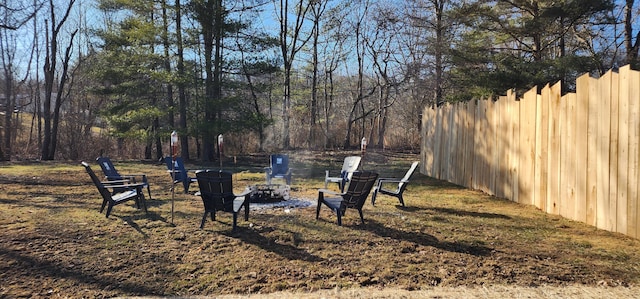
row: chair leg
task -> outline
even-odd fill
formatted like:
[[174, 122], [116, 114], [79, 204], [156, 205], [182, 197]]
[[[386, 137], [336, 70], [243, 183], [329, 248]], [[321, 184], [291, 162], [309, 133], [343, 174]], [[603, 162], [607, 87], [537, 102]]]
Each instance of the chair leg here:
[[203, 228], [206, 220], [207, 214], [209, 212], [205, 211], [202, 218], [201, 222], [200, 229], [204, 229]]
[[108, 218], [112, 210], [114, 204], [111, 202], [109, 202], [106, 213], [106, 218]]
[[321, 203], [319, 200], [316, 207], [316, 219], [319, 219], [319, 216]]
[[183, 181], [184, 191], [185, 194], [187, 194], [189, 190], [190, 184], [190, 182], [188, 181]]
[[232, 231], [235, 231], [237, 226], [237, 213], [235, 212], [233, 212], [233, 220]]
[[319, 219], [320, 208], [324, 197], [324, 194], [321, 192], [319, 192], [318, 199], [316, 207], [316, 219]]
[[140, 194], [139, 200], [142, 202], [142, 206], [146, 214], [147, 213], [148, 213], [146, 202], [146, 199], [145, 199], [143, 191], [141, 189]]
[[342, 226], [342, 216], [343, 212], [339, 209], [336, 210], [337, 218], [337, 222], [338, 226]]
[[244, 210], [244, 215], [245, 221], [248, 221], [249, 217], [249, 209], [250, 211], [249, 204], [249, 199], [245, 199]]
[[152, 195], [151, 197], [150, 187], [147, 183], [147, 188], [149, 196], [149, 199], [152, 200], [153, 200]]
[[364, 225], [364, 220], [363, 213], [362, 209], [358, 209], [360, 216], [362, 224]]
[[400, 202], [400, 203], [403, 207], [405, 206], [402, 194], [398, 194], [398, 198]]
[[100, 213], [102, 213], [107, 204], [107, 200], [103, 200], [100, 210]]
[[378, 191], [378, 187], [374, 187], [373, 191], [372, 196], [371, 202], [374, 207], [375, 205], [375, 203]]

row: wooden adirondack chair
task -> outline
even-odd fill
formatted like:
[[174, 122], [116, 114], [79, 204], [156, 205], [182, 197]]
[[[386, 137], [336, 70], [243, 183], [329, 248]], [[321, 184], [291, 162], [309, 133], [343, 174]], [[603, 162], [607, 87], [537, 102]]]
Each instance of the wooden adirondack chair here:
[[[146, 214], [147, 210], [143, 189], [144, 185], [143, 183], [131, 183], [127, 180], [113, 181], [115, 180], [107, 181], [100, 181], [97, 176], [87, 163], [83, 161], [81, 163], [85, 168], [102, 197], [103, 201], [100, 210], [101, 213], [107, 205], [106, 217], [108, 218], [112, 210], [113, 206], [123, 203], [130, 200], [134, 200], [137, 208], [143, 207]], [[122, 192], [113, 193], [113, 190], [122, 190]], [[108, 190], [112, 188], [112, 192]]]
[[[337, 223], [340, 227], [342, 224], [342, 216], [344, 216], [347, 208], [358, 209], [362, 224], [364, 224], [364, 220], [362, 208], [375, 182], [378, 177], [378, 173], [367, 171], [362, 172], [354, 172], [351, 178], [347, 191], [343, 193], [338, 193], [330, 190], [324, 189], [319, 190], [316, 214], [316, 219], [318, 219], [321, 205], [325, 205], [337, 214]], [[326, 197], [324, 194], [332, 195], [335, 197]]]
[[184, 192], [188, 193], [191, 183], [197, 182], [197, 178], [188, 176], [188, 172], [185, 167], [182, 157], [178, 157], [174, 160], [169, 156], [165, 158], [165, 163], [168, 169], [169, 174], [171, 175], [172, 181], [172, 188], [174, 188], [177, 183], [182, 183], [184, 188]]
[[237, 226], [237, 215], [244, 206], [244, 219], [248, 222], [250, 198], [250, 191], [246, 190], [239, 194], [234, 194], [232, 183], [232, 173], [227, 171], [205, 170], [201, 170], [196, 172], [197, 179], [200, 190], [200, 195], [203, 201], [205, 211], [199, 228], [203, 228], [206, 220], [207, 214], [211, 214], [212, 221], [215, 221], [215, 215], [217, 211], [229, 212], [233, 214], [233, 223], [232, 230], [235, 230]]
[[337, 183], [341, 192], [343, 192], [346, 185], [350, 180], [353, 174], [358, 168], [361, 161], [361, 156], [349, 156], [345, 157], [341, 171], [339, 177], [330, 177], [329, 169], [325, 171], [325, 179], [324, 188], [326, 189], [329, 182]]
[[[121, 174], [117, 171], [115, 166], [110, 159], [111, 158], [100, 156], [96, 160], [100, 166], [104, 174], [106, 179], [110, 181], [114, 181], [129, 180], [130, 183], [143, 183], [147, 190], [149, 195], [149, 199], [152, 199], [150, 188], [147, 178], [146, 174]], [[122, 190], [116, 190], [119, 191], [124, 191]]]
[[289, 159], [288, 155], [280, 154], [275, 154], [270, 156], [270, 166], [265, 168], [266, 176], [266, 181], [267, 185], [271, 185], [272, 178], [280, 178], [285, 180], [287, 185], [291, 184], [292, 173], [289, 167]]
[[[373, 191], [372, 198], [372, 205], [375, 205], [376, 198], [378, 193], [392, 196], [397, 197], [401, 205], [404, 207], [405, 205], [403, 198], [403, 194], [408, 184], [410, 179], [414, 173], [420, 161], [414, 161], [411, 166], [402, 179], [392, 178], [382, 178], [378, 179], [376, 186]], [[387, 186], [385, 189], [385, 185]]]

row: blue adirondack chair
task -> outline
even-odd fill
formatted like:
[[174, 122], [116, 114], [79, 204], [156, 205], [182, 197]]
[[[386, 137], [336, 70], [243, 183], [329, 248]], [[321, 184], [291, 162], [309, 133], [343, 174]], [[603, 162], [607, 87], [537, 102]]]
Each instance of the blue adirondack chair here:
[[[135, 184], [142, 183], [144, 187], [146, 187], [149, 195], [149, 199], [152, 199], [149, 182], [148, 182], [146, 174], [120, 174], [117, 170], [115, 166], [110, 159], [111, 158], [100, 156], [96, 160], [100, 166], [104, 174], [106, 179], [110, 181], [116, 181], [127, 180], [131, 183]], [[116, 193], [123, 191], [122, 189], [115, 189]]]
[[269, 186], [274, 178], [280, 178], [286, 181], [287, 185], [291, 185], [291, 179], [292, 175], [291, 170], [289, 167], [289, 159], [288, 155], [280, 154], [274, 154], [270, 156], [270, 166], [265, 168], [266, 176], [266, 181]]
[[[144, 185], [141, 183], [132, 183], [128, 180], [114, 180], [100, 181], [97, 176], [87, 163], [83, 161], [81, 164], [83, 166], [101, 195], [103, 199], [100, 210], [101, 213], [107, 206], [106, 217], [108, 218], [111, 213], [113, 206], [126, 202], [130, 200], [134, 200], [137, 208], [143, 207], [145, 212], [147, 211], [144, 195], [142, 189]], [[110, 188], [113, 191], [109, 191]], [[114, 190], [119, 190], [118, 192]]]
[[191, 183], [197, 182], [197, 178], [193, 177], [189, 177], [182, 158], [178, 157], [174, 160], [170, 157], [165, 157], [165, 163], [168, 169], [168, 171], [171, 176], [173, 182], [171, 187], [174, 188], [176, 184], [181, 183], [183, 184], [185, 194], [188, 193]]

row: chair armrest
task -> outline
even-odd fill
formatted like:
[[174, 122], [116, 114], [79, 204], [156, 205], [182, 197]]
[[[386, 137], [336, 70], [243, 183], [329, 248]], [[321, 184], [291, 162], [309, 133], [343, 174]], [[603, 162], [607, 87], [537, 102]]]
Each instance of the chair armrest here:
[[124, 184], [129, 184], [130, 182], [130, 180], [126, 179], [124, 180], [115, 180], [101, 181], [100, 183], [106, 186]]
[[382, 178], [377, 180], [379, 181], [377, 182], [382, 183], [392, 183], [409, 182], [401, 179], [391, 178]]
[[147, 175], [145, 174], [140, 174], [134, 173], [132, 174], [124, 174], [120, 175], [123, 177], [138, 176], [143, 176], [143, 177]]
[[335, 195], [340, 195], [340, 196], [345, 194], [346, 193], [337, 192], [332, 190], [326, 189], [322, 188], [324, 189], [318, 189], [318, 192], [321, 193]]
[[107, 184], [110, 182], [114, 182], [112, 181], [108, 181], [106, 184], [103, 182], [104, 187], [107, 188], [140, 188], [144, 186], [144, 183], [136, 183], [118, 184]]
[[123, 174], [118, 177], [116, 176], [106, 176], [107, 179], [110, 180], [113, 178], [119, 178], [131, 180], [135, 183], [137, 178], [141, 178], [143, 182], [147, 183], [147, 178], [146, 174], [139, 174], [133, 173], [135, 174]]
[[237, 197], [244, 197], [252, 192], [252, 190], [248, 189], [243, 190], [240, 194], [233, 194]]

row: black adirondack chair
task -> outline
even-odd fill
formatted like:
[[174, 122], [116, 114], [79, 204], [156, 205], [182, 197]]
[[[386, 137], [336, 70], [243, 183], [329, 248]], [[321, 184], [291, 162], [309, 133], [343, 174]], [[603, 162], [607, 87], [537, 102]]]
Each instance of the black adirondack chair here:
[[[152, 199], [149, 182], [148, 182], [146, 174], [120, 174], [111, 160], [107, 157], [100, 156], [96, 160], [100, 166], [104, 174], [106, 179], [110, 181], [118, 181], [127, 180], [131, 183], [143, 183], [147, 190], [149, 195], [149, 199]], [[124, 191], [125, 190], [117, 189], [116, 193]]]
[[197, 179], [200, 190], [200, 195], [203, 201], [205, 211], [203, 215], [200, 227], [202, 230], [206, 220], [207, 214], [211, 214], [212, 221], [216, 221], [216, 211], [220, 211], [232, 213], [233, 217], [233, 223], [232, 230], [235, 231], [237, 224], [237, 215], [244, 206], [244, 219], [248, 222], [250, 198], [250, 191], [246, 190], [240, 194], [234, 194], [233, 189], [231, 172], [214, 170], [201, 170], [196, 172]]
[[[127, 180], [113, 181], [100, 181], [95, 172], [91, 169], [89, 164], [83, 161], [81, 163], [85, 168], [102, 197], [103, 201], [100, 210], [101, 213], [107, 206], [106, 217], [108, 218], [111, 213], [113, 206], [123, 203], [130, 200], [134, 200], [137, 208], [143, 207], [146, 214], [147, 210], [143, 189], [144, 185], [143, 183], [131, 183]], [[123, 191], [114, 193], [113, 190], [121, 190]]]
[[378, 194], [379, 193], [392, 196], [397, 197], [401, 205], [405, 206], [403, 197], [403, 193], [407, 187], [410, 179], [414, 173], [420, 161], [414, 161], [411, 166], [402, 179], [392, 178], [382, 178], [378, 179], [376, 186], [373, 191], [372, 198], [372, 205], [374, 205]]
[[[342, 224], [342, 218], [348, 208], [357, 209], [361, 219], [362, 224], [364, 224], [364, 220], [362, 208], [375, 182], [378, 177], [378, 173], [367, 171], [361, 172], [354, 172], [349, 183], [347, 191], [343, 193], [338, 193], [330, 190], [324, 189], [319, 190], [316, 214], [316, 219], [318, 219], [320, 211], [321, 205], [325, 205], [337, 214], [337, 223], [340, 227]], [[335, 196], [333, 197], [326, 197], [325, 194]]]
[[284, 179], [287, 185], [291, 184], [292, 175], [292, 171], [289, 167], [289, 159], [288, 155], [280, 154], [275, 154], [270, 156], [270, 166], [265, 168], [266, 176], [266, 181], [269, 186], [273, 178], [277, 178]]

